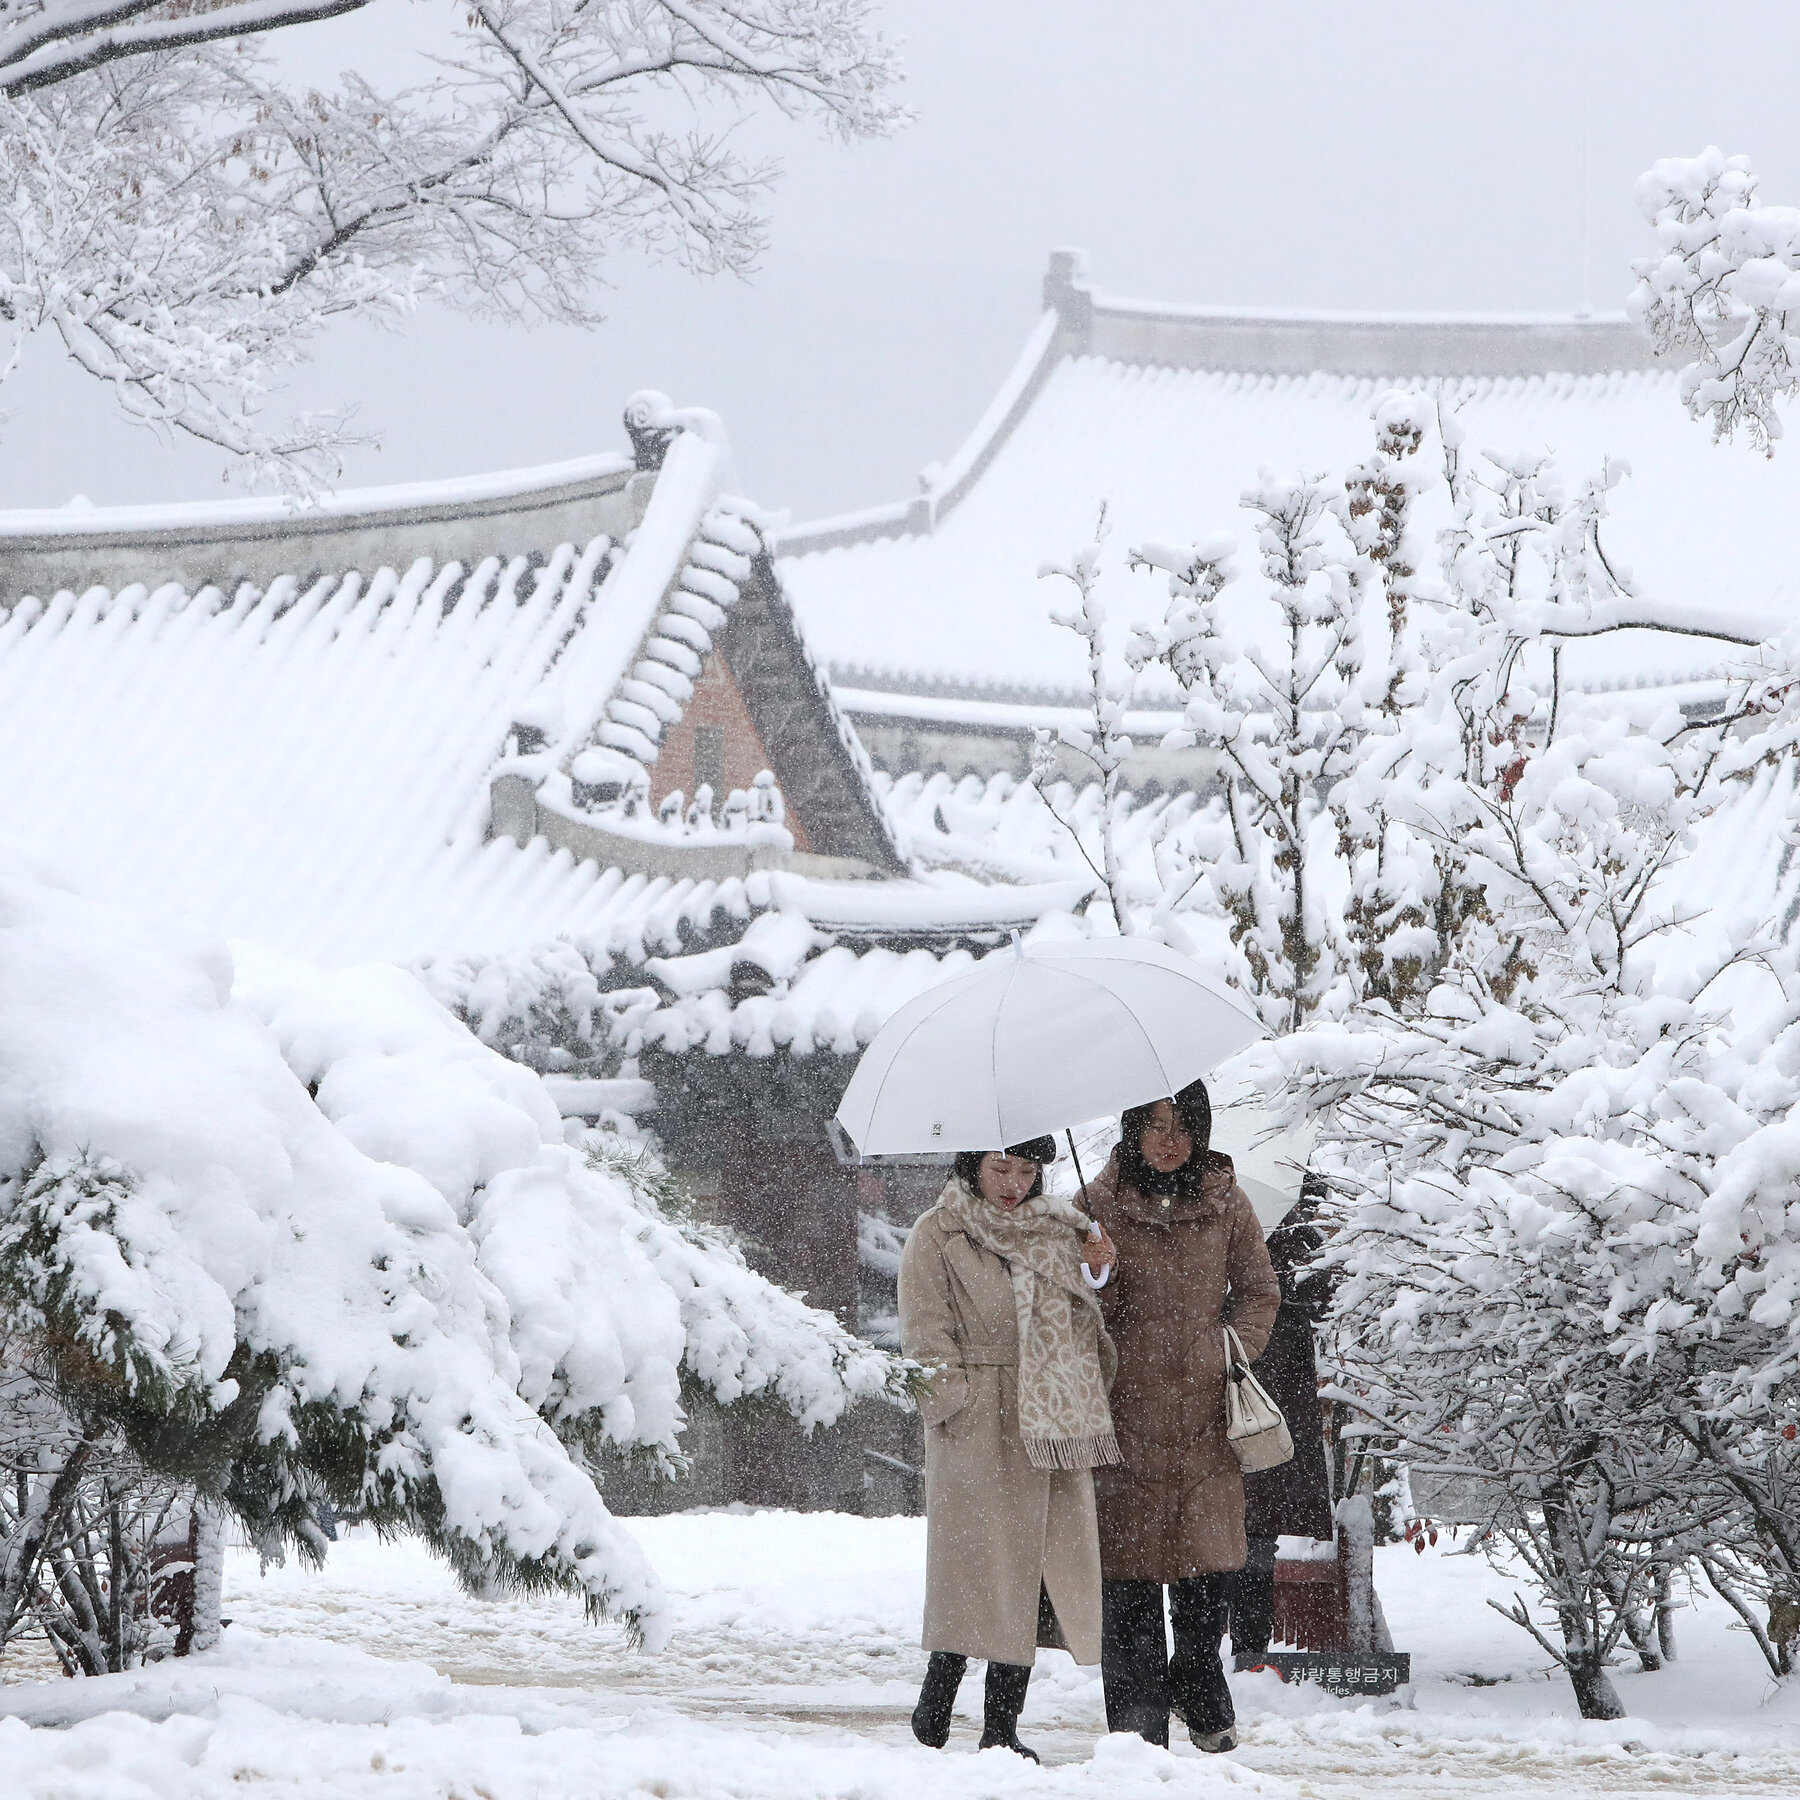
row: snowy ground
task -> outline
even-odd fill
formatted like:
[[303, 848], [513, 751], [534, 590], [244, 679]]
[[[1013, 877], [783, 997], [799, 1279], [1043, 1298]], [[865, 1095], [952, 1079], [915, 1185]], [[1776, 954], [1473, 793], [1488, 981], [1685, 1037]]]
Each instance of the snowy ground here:
[[[210, 1800], [221, 1795], [463, 1800], [650, 1800], [995, 1800], [1017, 1794], [1056, 1800], [1360, 1795], [1384, 1783], [1409, 1796], [1768, 1794], [1800, 1792], [1800, 1703], [1774, 1701], [1750, 1641], [1704, 1596], [1682, 1618], [1682, 1662], [1658, 1675], [1618, 1674], [1632, 1719], [1609, 1726], [1583, 1724], [1541, 1654], [1483, 1603], [1506, 1590], [1480, 1561], [1436, 1551], [1380, 1551], [1377, 1575], [1399, 1647], [1414, 1652], [1413, 1707], [1347, 1703], [1258, 1676], [1235, 1677], [1243, 1746], [1224, 1759], [1104, 1737], [1098, 1676], [1051, 1652], [1041, 1658], [1021, 1731], [1050, 1765], [1039, 1771], [1000, 1751], [977, 1756], [971, 1705], [944, 1754], [916, 1747], [905, 1724], [924, 1659], [914, 1646], [922, 1582], [923, 1522], [733, 1511], [638, 1521], [633, 1525], [677, 1599], [679, 1624], [668, 1652], [645, 1657], [565, 1600], [471, 1602], [418, 1547], [347, 1539], [321, 1575], [290, 1568], [259, 1576], [253, 1556], [235, 1555], [228, 1577], [229, 1631], [217, 1655], [102, 1682], [12, 1680], [0, 1693], [0, 1788], [7, 1800]], [[981, 1682], [973, 1671], [964, 1700], [978, 1706]]]

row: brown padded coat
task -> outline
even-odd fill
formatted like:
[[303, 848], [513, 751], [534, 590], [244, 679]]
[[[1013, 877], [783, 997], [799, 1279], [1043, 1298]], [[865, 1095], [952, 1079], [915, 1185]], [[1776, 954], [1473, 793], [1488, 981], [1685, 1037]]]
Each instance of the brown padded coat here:
[[1281, 1293], [1260, 1226], [1226, 1156], [1211, 1152], [1198, 1196], [1162, 1200], [1141, 1194], [1123, 1179], [1117, 1151], [1090, 1190], [1094, 1210], [1118, 1248], [1119, 1263], [1099, 1297], [1119, 1358], [1111, 1405], [1124, 1465], [1094, 1471], [1103, 1577], [1166, 1582], [1243, 1567], [1246, 1555], [1244, 1484], [1238, 1464], [1225, 1436], [1225, 1324], [1233, 1324], [1252, 1360], [1262, 1352], [1276, 1316]]
[[[924, 1427], [927, 1545], [923, 1648], [1015, 1664], [1033, 1664], [1038, 1646], [1066, 1648], [1079, 1664], [1100, 1661], [1100, 1571], [1090, 1471], [1037, 1469], [1028, 1461], [1017, 1417], [1018, 1326], [1010, 1274], [1004, 1260], [973, 1241], [936, 1205], [914, 1224], [903, 1255], [898, 1285], [904, 1354], [940, 1370], [917, 1402]], [[1111, 1373], [1111, 1345], [1101, 1336], [1102, 1373]]]

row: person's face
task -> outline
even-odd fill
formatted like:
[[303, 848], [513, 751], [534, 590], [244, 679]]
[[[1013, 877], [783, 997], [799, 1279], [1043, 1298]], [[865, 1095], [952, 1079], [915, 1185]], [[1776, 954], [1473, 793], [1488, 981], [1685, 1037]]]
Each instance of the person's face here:
[[1040, 1165], [1026, 1158], [1009, 1156], [1001, 1152], [989, 1152], [983, 1157], [979, 1171], [979, 1187], [983, 1197], [1009, 1210], [1024, 1200], [1038, 1179]]
[[1192, 1138], [1172, 1103], [1165, 1099], [1155, 1103], [1142, 1130], [1139, 1147], [1144, 1160], [1159, 1173], [1170, 1173], [1182, 1167], [1193, 1151]]

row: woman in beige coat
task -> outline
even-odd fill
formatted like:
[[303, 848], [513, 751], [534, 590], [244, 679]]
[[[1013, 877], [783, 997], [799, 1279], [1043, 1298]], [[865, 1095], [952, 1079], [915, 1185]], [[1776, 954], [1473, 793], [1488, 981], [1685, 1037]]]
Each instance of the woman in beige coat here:
[[947, 1741], [952, 1708], [969, 1656], [988, 1661], [981, 1748], [1002, 1745], [1032, 1757], [1015, 1732], [1038, 1645], [1061, 1647], [1087, 1665], [1100, 1660], [1100, 1571], [1091, 1469], [1118, 1456], [1106, 1396], [1114, 1357], [1093, 1293], [1111, 1274], [1112, 1246], [1071, 1203], [1042, 1193], [1042, 1166], [1055, 1158], [1054, 1142], [1046, 1137], [1004, 1151], [958, 1156], [955, 1175], [910, 1233], [898, 1280], [902, 1338], [905, 1354], [935, 1371], [919, 1403], [925, 1430], [927, 1577], [923, 1646], [932, 1656], [912, 1727], [921, 1741], [938, 1748]]

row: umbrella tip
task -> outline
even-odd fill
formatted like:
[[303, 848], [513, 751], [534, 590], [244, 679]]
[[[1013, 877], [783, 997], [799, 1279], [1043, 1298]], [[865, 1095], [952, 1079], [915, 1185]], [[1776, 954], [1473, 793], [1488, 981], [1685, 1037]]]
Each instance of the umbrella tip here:
[[1023, 960], [1023, 947], [1021, 933], [1018, 927], [1013, 927], [1010, 933], [1012, 946], [1017, 957]]

